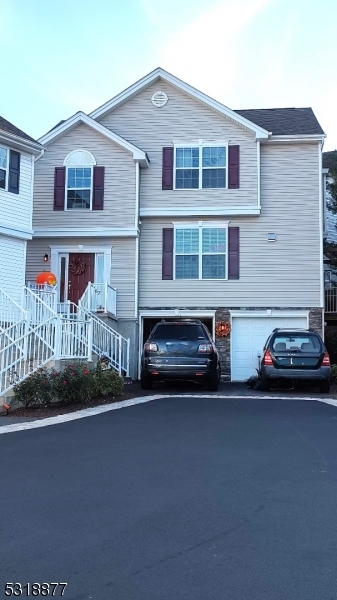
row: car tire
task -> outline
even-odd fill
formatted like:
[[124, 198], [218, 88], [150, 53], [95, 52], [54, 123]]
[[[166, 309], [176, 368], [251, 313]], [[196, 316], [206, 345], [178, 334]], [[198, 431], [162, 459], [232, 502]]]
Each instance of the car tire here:
[[153, 382], [147, 377], [143, 377], [142, 375], [141, 380], [141, 389], [146, 390], [151, 390], [153, 386]]
[[267, 380], [261, 380], [260, 386], [260, 390], [263, 391], [270, 391], [270, 382]]
[[319, 392], [322, 393], [329, 393], [330, 391], [330, 383], [329, 381], [325, 381], [319, 384]]

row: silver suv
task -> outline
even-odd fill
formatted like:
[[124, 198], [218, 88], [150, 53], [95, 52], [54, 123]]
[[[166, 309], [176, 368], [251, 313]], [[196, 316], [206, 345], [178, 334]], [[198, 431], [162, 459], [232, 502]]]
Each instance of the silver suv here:
[[270, 386], [284, 380], [314, 382], [319, 388], [319, 392], [328, 393], [330, 389], [330, 372], [331, 372], [329, 355], [321, 338], [318, 333], [312, 330], [292, 329], [274, 329], [272, 333], [267, 340], [263, 350], [263, 355], [260, 366], [261, 390], [270, 390]]

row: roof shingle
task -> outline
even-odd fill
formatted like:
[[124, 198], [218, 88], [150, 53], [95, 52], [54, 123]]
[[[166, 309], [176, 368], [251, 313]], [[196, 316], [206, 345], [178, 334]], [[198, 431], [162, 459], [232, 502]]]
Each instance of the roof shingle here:
[[258, 109], [236, 110], [234, 111], [250, 121], [272, 133], [274, 135], [298, 135], [325, 134], [311, 108], [275, 108], [273, 109]]
[[35, 139], [28, 135], [24, 132], [16, 127], [8, 121], [2, 117], [0, 115], [0, 130], [2, 130], [6, 132], [17, 136], [29, 141], [37, 143]]

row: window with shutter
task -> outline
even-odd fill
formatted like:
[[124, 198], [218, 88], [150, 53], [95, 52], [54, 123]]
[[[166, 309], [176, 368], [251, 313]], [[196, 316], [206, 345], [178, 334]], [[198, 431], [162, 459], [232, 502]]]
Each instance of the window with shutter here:
[[15, 194], [19, 194], [20, 180], [20, 162], [21, 156], [19, 152], [9, 149], [3, 146], [0, 146], [0, 189], [2, 189]]
[[219, 223], [205, 222], [203, 224], [193, 223], [189, 226], [177, 226], [173, 229], [163, 229], [163, 279], [195, 279], [216, 280], [239, 279], [239, 227], [219, 226]]
[[[174, 152], [168, 155], [167, 151], [173, 148], [163, 148], [163, 189], [231, 189], [239, 187], [239, 146], [234, 146], [228, 145], [225, 141], [222, 145], [201, 142], [197, 145], [187, 145], [178, 144], [174, 146]], [[174, 163], [173, 172], [172, 169], [172, 163]]]
[[55, 169], [55, 183], [54, 210], [103, 210], [104, 200], [104, 167], [96, 166], [96, 161], [92, 154], [86, 150], [76, 150], [67, 155], [64, 161], [64, 167]]

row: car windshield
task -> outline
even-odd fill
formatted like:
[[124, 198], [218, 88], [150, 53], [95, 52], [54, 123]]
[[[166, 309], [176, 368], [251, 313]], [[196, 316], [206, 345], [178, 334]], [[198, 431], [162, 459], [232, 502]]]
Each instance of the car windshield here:
[[203, 329], [200, 325], [189, 325], [182, 323], [175, 323], [173, 324], [163, 325], [159, 325], [153, 333], [151, 337], [152, 340], [188, 340], [192, 341], [197, 340], [206, 340], [207, 338]]
[[301, 334], [292, 333], [290, 334], [282, 334], [276, 335], [274, 339], [272, 345], [273, 352], [320, 352], [322, 348], [319, 338], [315, 335]]

